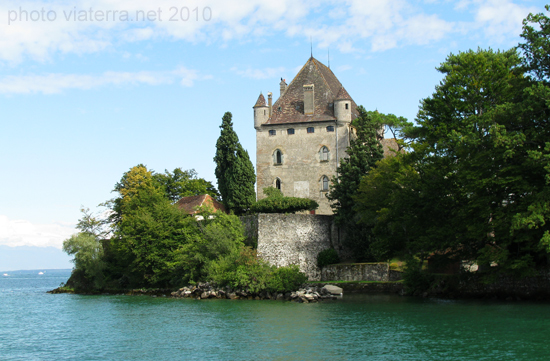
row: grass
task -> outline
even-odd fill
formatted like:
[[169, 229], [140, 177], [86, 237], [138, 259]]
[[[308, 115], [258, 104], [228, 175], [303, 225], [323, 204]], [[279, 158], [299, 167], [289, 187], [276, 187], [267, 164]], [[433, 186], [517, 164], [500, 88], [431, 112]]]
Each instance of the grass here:
[[398, 281], [308, 281], [308, 283], [315, 284], [324, 284], [328, 283], [343, 284], [385, 284], [402, 283], [403, 281], [404, 280], [400, 280]]

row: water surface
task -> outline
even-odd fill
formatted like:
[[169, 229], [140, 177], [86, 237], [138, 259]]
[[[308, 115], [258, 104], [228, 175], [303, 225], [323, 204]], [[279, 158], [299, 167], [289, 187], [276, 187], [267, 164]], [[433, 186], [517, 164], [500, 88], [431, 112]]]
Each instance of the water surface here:
[[0, 360], [230, 360], [300, 360], [305, 359], [378, 360], [547, 360], [550, 356], [550, 305], [545, 303], [460, 301], [409, 298], [392, 295], [347, 295], [341, 300], [315, 304], [300, 304], [277, 301], [248, 301], [210, 300], [202, 301], [142, 296], [106, 296], [52, 295], [45, 293], [67, 279], [70, 271], [46, 271], [42, 276], [36, 271], [8, 272], [9, 276], [0, 276]]

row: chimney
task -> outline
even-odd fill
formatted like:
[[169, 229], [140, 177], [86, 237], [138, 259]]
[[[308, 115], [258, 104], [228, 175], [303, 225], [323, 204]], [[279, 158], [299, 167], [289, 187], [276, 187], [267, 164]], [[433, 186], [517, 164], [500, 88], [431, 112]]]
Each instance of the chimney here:
[[269, 117], [273, 116], [272, 115], [272, 93], [270, 92], [268, 92], [268, 101], [269, 113]]
[[287, 87], [286, 81], [282, 78], [281, 77], [280, 88], [280, 96], [282, 96], [285, 91]]
[[310, 85], [305, 85], [303, 86], [304, 98], [304, 114], [307, 115], [313, 115], [314, 111], [314, 84], [308, 84]]

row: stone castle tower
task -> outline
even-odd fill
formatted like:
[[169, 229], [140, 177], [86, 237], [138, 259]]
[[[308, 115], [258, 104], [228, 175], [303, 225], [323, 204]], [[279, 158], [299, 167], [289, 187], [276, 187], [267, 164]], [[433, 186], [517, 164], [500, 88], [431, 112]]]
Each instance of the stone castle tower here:
[[261, 93], [254, 107], [254, 123], [257, 145], [256, 155], [257, 185], [257, 199], [264, 198], [263, 189], [270, 186], [280, 189], [285, 196], [311, 198], [320, 204], [316, 214], [333, 214], [332, 210], [326, 197], [332, 177], [336, 175], [339, 159], [345, 156], [345, 151], [349, 144], [351, 133], [351, 121], [357, 117], [356, 104], [330, 69], [311, 56], [289, 85], [281, 78], [279, 99], [273, 103], [272, 93], [268, 93], [267, 104], [265, 98]]

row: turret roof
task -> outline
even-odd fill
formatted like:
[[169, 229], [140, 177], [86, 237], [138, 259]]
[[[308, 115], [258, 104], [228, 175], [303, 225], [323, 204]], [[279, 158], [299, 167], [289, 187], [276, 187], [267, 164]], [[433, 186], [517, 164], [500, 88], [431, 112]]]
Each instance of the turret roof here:
[[342, 85], [335, 99], [336, 100], [352, 100], [351, 96], [349, 94], [345, 89]]
[[257, 107], [261, 107], [266, 106], [266, 102], [265, 98], [261, 92], [260, 94], [255, 105], [254, 104], [254, 108]]
[[[284, 93], [273, 105], [272, 115], [265, 124], [267, 125], [324, 121], [335, 121], [334, 108], [333, 104], [343, 87], [332, 71], [323, 64], [311, 56], [306, 63], [291, 82]], [[303, 85], [314, 84], [314, 111], [313, 115], [304, 115], [304, 104]], [[352, 103], [352, 119], [357, 117], [356, 110], [357, 106], [346, 91], [346, 93]]]

